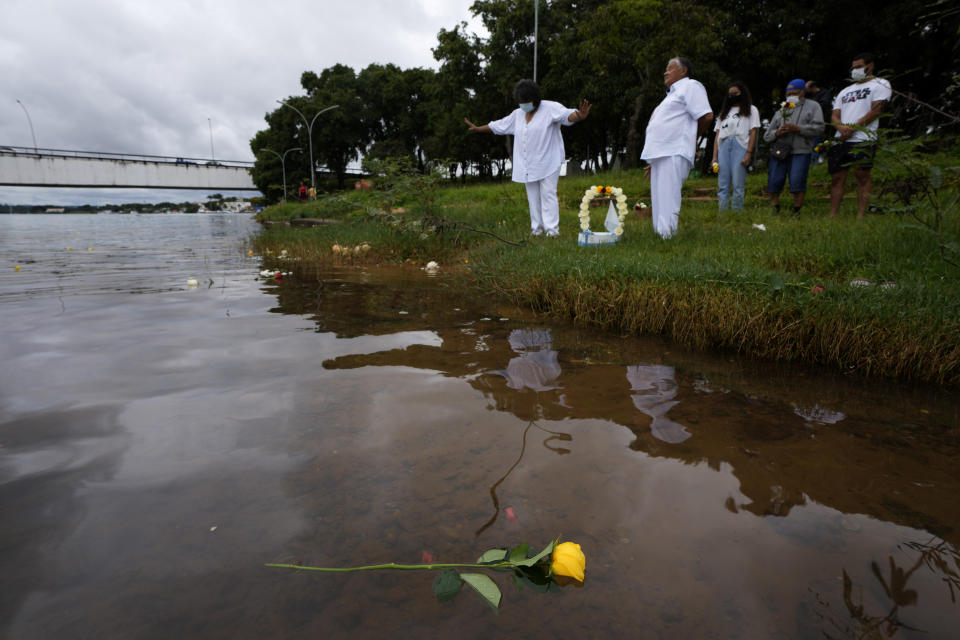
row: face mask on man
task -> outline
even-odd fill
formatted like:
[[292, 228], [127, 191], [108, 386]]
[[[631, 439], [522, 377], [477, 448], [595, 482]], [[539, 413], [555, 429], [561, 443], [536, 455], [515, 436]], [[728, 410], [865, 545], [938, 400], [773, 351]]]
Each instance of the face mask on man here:
[[534, 110], [534, 106], [532, 102], [528, 102], [524, 103], [519, 103], [519, 108], [526, 113], [530, 113]]
[[792, 106], [795, 106], [799, 101], [799, 96], [794, 94], [790, 95], [786, 95], [786, 102]]
[[857, 68], [851, 68], [851, 78], [858, 81], [864, 79], [866, 76], [866, 71], [865, 67], [861, 67]]

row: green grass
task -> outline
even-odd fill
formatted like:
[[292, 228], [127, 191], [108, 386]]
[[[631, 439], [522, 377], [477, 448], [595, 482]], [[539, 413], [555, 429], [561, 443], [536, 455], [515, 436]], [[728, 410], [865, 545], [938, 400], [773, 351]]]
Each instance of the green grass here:
[[[370, 215], [371, 194], [349, 194], [324, 204], [324, 216], [303, 213], [315, 203], [267, 212], [267, 216], [332, 217], [341, 222], [313, 229], [269, 228], [256, 241], [259, 251], [285, 249], [302, 259], [300, 269], [320, 268], [331, 262], [406, 261], [457, 264], [481, 292], [496, 292], [515, 302], [572, 322], [623, 332], [659, 334], [691, 347], [734, 350], [764, 358], [826, 364], [867, 375], [891, 376], [954, 385], [960, 383], [960, 270], [940, 257], [939, 241], [960, 241], [957, 213], [950, 215], [942, 238], [905, 226], [913, 221], [895, 214], [871, 215], [857, 222], [853, 195], [844, 201], [838, 220], [829, 219], [825, 167], [817, 166], [811, 173], [807, 201], [799, 218], [774, 213], [761, 195], [766, 176], [750, 175], [745, 211], [719, 214], [715, 201], [684, 200], [678, 233], [666, 242], [653, 233], [649, 217], [630, 214], [622, 241], [614, 246], [583, 248], [576, 246], [577, 208], [584, 190], [594, 184], [621, 186], [633, 202], [649, 202], [649, 185], [639, 171], [584, 177], [567, 177], [560, 180], [561, 238], [528, 238], [528, 213], [523, 185], [506, 182], [441, 188], [427, 212], [407, 200], [408, 212], [392, 216]], [[457, 223], [438, 234], [404, 224], [426, 213]], [[687, 180], [685, 195], [715, 190], [716, 180], [711, 177]], [[332, 244], [353, 246], [367, 242], [373, 247], [368, 254], [333, 255]], [[513, 246], [468, 230], [469, 225], [524, 244]], [[594, 230], [602, 226], [603, 210], [597, 209], [591, 222]], [[850, 286], [856, 277], [877, 283], [867, 287]]]

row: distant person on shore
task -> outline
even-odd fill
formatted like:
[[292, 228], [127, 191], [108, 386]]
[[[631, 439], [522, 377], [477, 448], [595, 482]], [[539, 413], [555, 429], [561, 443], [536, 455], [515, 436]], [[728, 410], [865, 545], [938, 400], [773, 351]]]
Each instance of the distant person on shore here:
[[587, 119], [592, 105], [586, 100], [581, 101], [578, 109], [569, 109], [556, 102], [542, 99], [539, 86], [532, 80], [525, 79], [518, 82], [513, 91], [514, 100], [518, 103], [518, 108], [505, 117], [480, 126], [464, 118], [471, 132], [492, 133], [499, 135], [514, 135], [512, 161], [512, 181], [525, 184], [530, 214], [531, 233], [535, 236], [543, 235], [559, 236], [559, 204], [557, 194], [557, 185], [561, 166], [565, 160], [565, 151], [560, 128]]
[[668, 90], [667, 95], [654, 111], [648, 123], [641, 158], [648, 163], [644, 174], [651, 180], [651, 197], [653, 226], [656, 233], [665, 239], [669, 238], [677, 231], [681, 201], [681, 188], [693, 165], [698, 137], [706, 132], [713, 119], [713, 115], [704, 86], [691, 78], [691, 64], [686, 58], [679, 57], [669, 60], [664, 73], [664, 83]]
[[315, 187], [311, 186], [308, 191], [308, 199], [312, 201], [316, 199], [316, 192]]
[[[773, 116], [764, 134], [764, 140], [772, 144], [768, 167], [768, 180], [766, 189], [776, 213], [780, 211], [780, 194], [789, 175], [790, 191], [793, 197], [793, 216], [798, 215], [804, 201], [814, 140], [824, 133], [822, 109], [815, 101], [805, 99], [805, 82], [801, 79], [793, 79], [786, 85], [786, 99], [783, 105]], [[777, 153], [777, 143], [784, 145], [786, 152], [783, 156]]]
[[298, 197], [301, 202], [305, 202], [307, 198], [307, 189], [304, 183], [301, 182], [298, 191]]
[[729, 207], [735, 211], [743, 211], [744, 204], [747, 169], [751, 162], [760, 124], [759, 111], [752, 103], [751, 95], [746, 85], [739, 81], [731, 84], [721, 108], [719, 116], [715, 124], [716, 136], [713, 148], [713, 165], [718, 174], [718, 193], [719, 211], [725, 211]]
[[853, 58], [850, 75], [854, 82], [839, 93], [833, 103], [832, 122], [837, 131], [828, 155], [828, 169], [832, 176], [831, 187], [831, 216], [836, 217], [842, 200], [846, 178], [850, 167], [854, 167], [857, 186], [858, 219], [863, 218], [869, 201], [871, 186], [871, 170], [876, 150], [878, 119], [892, 94], [892, 87], [888, 81], [874, 76], [874, 56], [869, 53], [860, 53]]

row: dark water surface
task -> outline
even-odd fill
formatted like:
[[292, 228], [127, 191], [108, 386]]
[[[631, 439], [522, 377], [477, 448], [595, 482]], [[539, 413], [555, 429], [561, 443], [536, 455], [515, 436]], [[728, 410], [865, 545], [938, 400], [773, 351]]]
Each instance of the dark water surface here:
[[[654, 339], [622, 338], [555, 324], [461, 290], [421, 271], [371, 267], [331, 272], [320, 282], [260, 280], [261, 259], [248, 257], [244, 238], [257, 228], [244, 215], [0, 216], [0, 575], [0, 636], [8, 638], [385, 638], [389, 637], [738, 638], [951, 638], [960, 635], [960, 402], [956, 394], [685, 351]], [[527, 542], [539, 548], [558, 535], [581, 544], [587, 556], [587, 583], [548, 595], [516, 590], [506, 574], [495, 576], [505, 595], [499, 616], [471, 592], [439, 605], [428, 572], [317, 574], [263, 568], [267, 561], [339, 566], [385, 562], [419, 562], [426, 552], [440, 562], [470, 562], [486, 548]]]

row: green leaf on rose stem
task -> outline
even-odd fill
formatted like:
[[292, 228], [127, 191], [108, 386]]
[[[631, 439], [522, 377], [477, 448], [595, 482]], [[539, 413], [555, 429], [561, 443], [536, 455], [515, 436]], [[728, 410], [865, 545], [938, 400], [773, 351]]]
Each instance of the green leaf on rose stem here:
[[491, 563], [500, 562], [507, 558], [509, 550], [505, 548], [494, 548], [486, 551], [478, 558], [477, 563]]
[[514, 563], [517, 566], [521, 566], [532, 567], [546, 556], [552, 553], [557, 543], [557, 540], [550, 542], [540, 553], [533, 557], [525, 560]]
[[509, 556], [509, 560], [512, 562], [516, 562], [526, 560], [528, 556], [529, 549], [529, 545], [526, 543], [522, 543], [510, 551]]
[[485, 574], [473, 573], [464, 573], [459, 577], [470, 586], [496, 611], [498, 611], [501, 599], [501, 593], [499, 588], [493, 580]]
[[439, 574], [434, 584], [434, 592], [439, 602], [444, 602], [453, 599], [459, 592], [463, 582], [460, 575], [457, 571], [451, 568], [447, 568]]
[[522, 589], [524, 586], [537, 592], [557, 592], [560, 588], [548, 573], [547, 569], [540, 565], [530, 567], [515, 567], [513, 571], [513, 577], [518, 589]]

